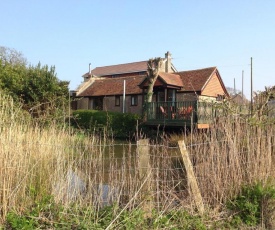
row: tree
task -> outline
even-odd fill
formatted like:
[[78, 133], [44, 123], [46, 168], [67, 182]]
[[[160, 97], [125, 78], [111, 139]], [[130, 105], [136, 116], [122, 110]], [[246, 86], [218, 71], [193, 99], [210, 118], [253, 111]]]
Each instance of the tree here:
[[6, 64], [8, 63], [14, 65], [22, 65], [26, 66], [27, 62], [27, 60], [23, 55], [21, 52], [14, 50], [16, 49], [7, 48], [9, 47], [0, 46], [0, 59], [2, 62], [2, 63]]
[[147, 94], [146, 101], [144, 105], [143, 112], [143, 120], [146, 121], [147, 119], [148, 107], [148, 103], [152, 102], [153, 92], [153, 88], [155, 83], [157, 79], [161, 68], [163, 63], [162, 59], [159, 56], [158, 58], [150, 59], [148, 60], [147, 65], [147, 79], [149, 83], [148, 84]]
[[153, 88], [158, 76], [163, 63], [161, 58], [159, 56], [158, 58], [150, 59], [149, 60], [147, 63], [147, 78], [149, 82], [147, 93], [147, 103], [152, 101], [153, 92]]
[[29, 67], [26, 75], [23, 89], [21, 93], [21, 98], [25, 106], [25, 109], [30, 111], [33, 115], [39, 117], [47, 115], [53, 115], [57, 113], [60, 109], [63, 110], [68, 107], [68, 89], [69, 81], [61, 81], [56, 77], [55, 68], [54, 66], [49, 67], [46, 65], [42, 67], [40, 63], [36, 66], [31, 66]]
[[241, 94], [243, 92], [241, 90], [232, 88], [233, 87], [226, 87], [226, 89], [230, 96], [233, 96], [237, 94]]
[[255, 117], [257, 116], [261, 118], [262, 115], [274, 114], [274, 109], [275, 109], [273, 104], [272, 101], [274, 101], [275, 95], [275, 86], [271, 87], [265, 87], [265, 90], [257, 93], [255, 93], [254, 100], [255, 112], [252, 114], [254, 118]]
[[64, 108], [68, 107], [68, 89], [69, 81], [60, 81], [57, 77], [54, 66], [48, 67], [47, 65], [43, 66], [40, 63], [35, 66], [26, 66], [26, 59], [17, 51], [10, 49], [1, 47], [0, 66], [0, 89], [12, 96], [15, 101], [22, 104], [22, 108], [28, 111], [35, 117], [55, 116], [63, 111], [63, 118], [64, 116]]

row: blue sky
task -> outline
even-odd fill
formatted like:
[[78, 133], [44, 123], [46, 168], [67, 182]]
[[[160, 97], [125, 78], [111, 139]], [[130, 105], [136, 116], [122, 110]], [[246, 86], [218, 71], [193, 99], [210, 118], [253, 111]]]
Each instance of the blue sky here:
[[83, 80], [81, 76], [88, 71], [89, 62], [93, 67], [147, 60], [154, 57], [164, 57], [164, 53], [169, 50], [172, 54], [173, 62], [178, 71], [217, 66], [226, 86], [233, 87], [235, 78], [237, 89], [242, 89], [242, 69], [244, 73], [244, 93], [249, 99], [250, 95], [250, 58], [253, 57], [253, 91], [264, 90], [265, 86], [275, 86], [275, 76], [274, 72], [275, 60], [275, 1], [271, 0], [258, 1], [252, 0], [165, 0], [152, 1], [139, 0], [68, 0], [64, 1], [50, 0], [8, 0], [0, 0], [0, 45], [15, 49], [23, 53], [29, 62], [34, 65], [40, 61], [42, 64], [55, 65], [58, 79], [70, 81], [70, 89], [75, 89]]

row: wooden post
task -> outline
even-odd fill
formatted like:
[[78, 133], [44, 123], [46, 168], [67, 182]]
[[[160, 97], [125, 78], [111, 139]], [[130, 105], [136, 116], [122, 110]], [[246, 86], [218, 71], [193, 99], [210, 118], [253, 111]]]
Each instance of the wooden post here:
[[204, 206], [201, 194], [198, 186], [197, 181], [195, 177], [192, 164], [190, 160], [188, 152], [186, 148], [185, 142], [183, 140], [179, 140], [178, 143], [181, 153], [184, 165], [186, 170], [188, 183], [191, 189], [195, 202], [196, 205], [200, 214], [203, 214], [204, 212]]
[[141, 197], [143, 204], [142, 203], [142, 208], [145, 213], [145, 217], [150, 217], [152, 213], [153, 206], [153, 202], [152, 201], [153, 197], [151, 189], [151, 177], [150, 172], [151, 174], [150, 165], [150, 158], [149, 154], [150, 150], [149, 145], [149, 139], [142, 139], [137, 142], [137, 148], [139, 159], [139, 171], [138, 169], [140, 181], [141, 180], [147, 180], [140, 184], [143, 184], [143, 188], [141, 190]]

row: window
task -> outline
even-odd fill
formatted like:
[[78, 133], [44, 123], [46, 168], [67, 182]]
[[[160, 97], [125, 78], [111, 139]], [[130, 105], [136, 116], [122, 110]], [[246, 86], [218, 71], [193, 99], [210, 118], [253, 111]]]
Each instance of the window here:
[[131, 98], [131, 106], [137, 106], [138, 104], [138, 96], [136, 95], [132, 95]]
[[98, 110], [103, 110], [103, 97], [95, 97], [93, 101], [94, 104], [93, 109]]
[[168, 92], [168, 100], [166, 101], [175, 102], [176, 100], [176, 90], [174, 89], [168, 89], [167, 94]]
[[168, 89], [167, 92], [168, 96], [167, 94], [168, 99], [167, 100], [168, 102], [172, 102], [172, 104], [170, 105], [175, 106], [176, 98], [176, 90], [174, 89]]
[[217, 101], [221, 101], [225, 99], [225, 96], [223, 95], [218, 94], [216, 99]]
[[120, 96], [115, 96], [115, 106], [120, 106]]
[[157, 94], [157, 101], [160, 102], [164, 102], [165, 100], [165, 95], [164, 90], [162, 91], [158, 91]]

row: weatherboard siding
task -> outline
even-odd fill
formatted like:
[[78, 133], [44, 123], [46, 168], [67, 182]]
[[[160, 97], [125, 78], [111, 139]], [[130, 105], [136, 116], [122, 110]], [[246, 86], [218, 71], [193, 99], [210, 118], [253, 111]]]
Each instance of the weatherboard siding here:
[[212, 97], [217, 97], [219, 95], [224, 95], [225, 93], [220, 81], [216, 73], [214, 74], [213, 74], [209, 81], [206, 85], [204, 89], [202, 91], [201, 95], [206, 95]]

